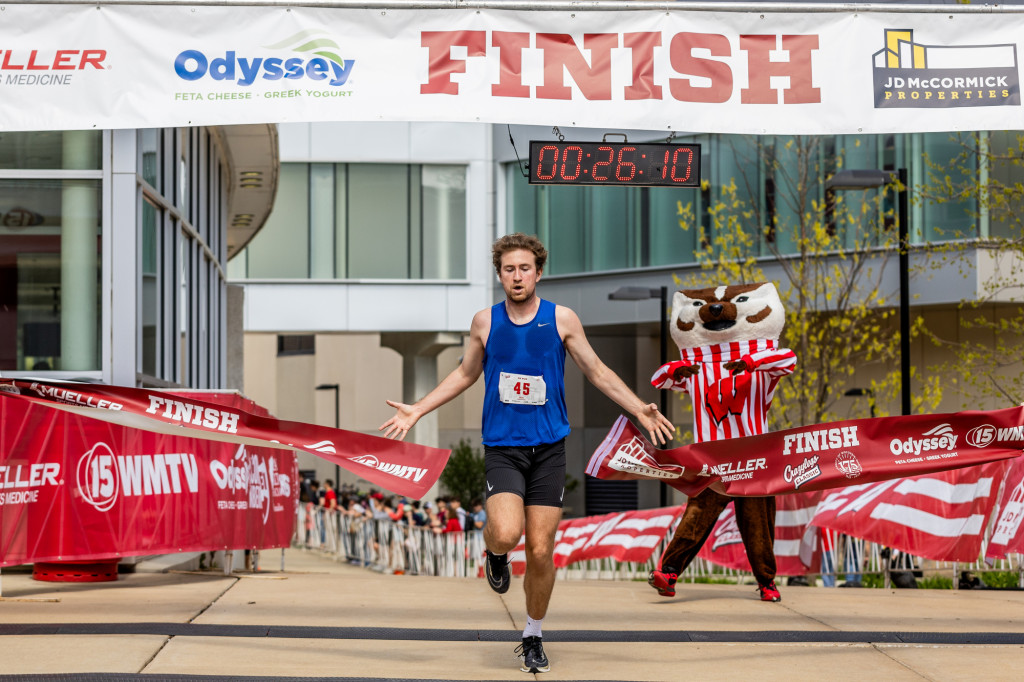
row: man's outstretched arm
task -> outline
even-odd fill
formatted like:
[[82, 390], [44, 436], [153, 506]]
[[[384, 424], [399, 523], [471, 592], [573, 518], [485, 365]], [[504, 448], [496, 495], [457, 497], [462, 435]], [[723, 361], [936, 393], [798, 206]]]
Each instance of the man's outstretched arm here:
[[396, 414], [379, 427], [385, 438], [403, 440], [409, 431], [421, 417], [453, 399], [476, 382], [483, 370], [484, 345], [490, 326], [490, 310], [486, 309], [477, 313], [474, 317], [467, 349], [460, 364], [424, 397], [412, 405], [390, 400], [386, 401], [388, 405], [396, 409]]
[[572, 358], [590, 382], [621, 407], [636, 417], [642, 427], [650, 433], [652, 442], [658, 445], [663, 445], [674, 439], [675, 431], [673, 424], [660, 412], [656, 403], [645, 403], [622, 381], [620, 377], [601, 361], [587, 339], [579, 318], [572, 310], [563, 306], [556, 306], [556, 320], [566, 348]]

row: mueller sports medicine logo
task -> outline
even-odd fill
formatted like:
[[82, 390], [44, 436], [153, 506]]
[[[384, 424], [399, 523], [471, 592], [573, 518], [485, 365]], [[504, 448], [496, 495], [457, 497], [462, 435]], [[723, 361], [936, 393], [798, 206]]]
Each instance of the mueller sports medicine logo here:
[[368, 454], [349, 458], [350, 460], [388, 474], [404, 479], [419, 482], [424, 476], [429, 471], [425, 468], [403, 465], [382, 461], [373, 455]]
[[873, 55], [873, 73], [875, 108], [946, 108], [1020, 105], [1020, 88], [1015, 44], [956, 46], [939, 46], [916, 43], [911, 29], [886, 29], [885, 46]]
[[[294, 34], [274, 44], [261, 47], [269, 52], [260, 54], [242, 54], [232, 50], [210, 53], [195, 49], [184, 50], [176, 56], [173, 69], [182, 80], [197, 81], [206, 78], [216, 81], [234, 82], [237, 86], [248, 87], [261, 80], [272, 82], [292, 82], [304, 79], [312, 83], [337, 87], [345, 84], [351, 74], [355, 60], [341, 58], [338, 53], [341, 47], [322, 30], [311, 29]], [[276, 53], [288, 51], [299, 56], [283, 57]]]
[[684, 472], [684, 467], [676, 465], [661, 465], [648, 454], [640, 438], [634, 436], [630, 442], [622, 445], [609, 460], [607, 466], [612, 469], [624, 472], [653, 478], [668, 479], [676, 479], [681, 477]]
[[83, 500], [99, 511], [104, 512], [112, 508], [121, 497], [151, 496], [188, 493], [193, 494], [198, 492], [198, 469], [195, 456], [189, 453], [115, 455], [106, 443], [97, 443], [79, 459], [76, 471], [77, 489]]
[[73, 74], [85, 71], [104, 70], [108, 51], [99, 49], [2, 49], [0, 53], [0, 72], [3, 85], [59, 86], [72, 84]]

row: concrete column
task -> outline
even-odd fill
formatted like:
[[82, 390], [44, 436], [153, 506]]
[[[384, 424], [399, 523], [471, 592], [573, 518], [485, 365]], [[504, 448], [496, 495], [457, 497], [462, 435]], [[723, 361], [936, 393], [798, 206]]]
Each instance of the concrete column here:
[[[61, 354], [59, 370], [88, 370], [99, 369], [98, 344], [99, 313], [97, 292], [99, 255], [97, 245], [99, 222], [98, 208], [99, 194], [95, 181], [64, 180], [62, 185], [61, 224]], [[64, 131], [63, 136], [63, 168], [68, 169], [83, 169], [93, 166], [101, 137], [91, 131]]]
[[[425, 332], [383, 332], [381, 336], [381, 345], [398, 351], [403, 357], [403, 402], [410, 404], [421, 398], [436, 386], [439, 380], [437, 368], [437, 355], [446, 347], [462, 345], [462, 336], [457, 334]], [[410, 442], [439, 448], [439, 433], [437, 413], [434, 411], [422, 417], [416, 424], [407, 438]], [[438, 495], [437, 483], [423, 498], [432, 499]]]
[[[457, 334], [426, 332], [386, 332], [381, 334], [381, 345], [395, 350], [403, 356], [403, 402], [411, 404], [425, 395], [436, 386], [439, 380], [437, 369], [437, 355], [447, 347], [462, 345], [462, 336]], [[438, 419], [435, 411], [421, 418], [409, 435], [409, 441], [438, 448]]]

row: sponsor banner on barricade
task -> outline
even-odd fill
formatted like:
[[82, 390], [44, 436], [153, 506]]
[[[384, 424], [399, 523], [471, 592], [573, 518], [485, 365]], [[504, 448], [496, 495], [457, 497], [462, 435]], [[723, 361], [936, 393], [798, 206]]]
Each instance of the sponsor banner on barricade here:
[[[556, 568], [562, 568], [581, 561], [610, 558], [620, 562], [646, 562], [665, 538], [670, 528], [680, 515], [682, 507], [672, 507], [630, 511], [571, 519], [561, 521], [555, 538], [554, 561]], [[525, 571], [525, 535], [510, 555], [512, 572], [521, 576]]]
[[377, 486], [403, 496], [420, 500], [437, 480], [449, 457], [450, 451], [344, 430], [300, 422], [282, 420], [251, 413], [239, 407], [221, 405], [201, 399], [157, 390], [39, 379], [0, 379], [0, 402], [20, 399], [96, 419], [156, 432], [263, 447], [302, 450], [332, 462]]
[[1004, 559], [1008, 553], [1024, 553], [1024, 490], [1024, 456], [1012, 462], [1004, 478], [994, 513], [994, 524], [985, 554], [988, 559]]
[[172, 3], [106, 4], [11, 3], [4, 8], [0, 37], [0, 128], [4, 131], [168, 127], [310, 121], [440, 121], [510, 123], [662, 131], [756, 134], [867, 134], [959, 130], [1020, 129], [1019, 16], [1003, 8], [950, 8], [948, 12], [885, 12], [836, 7], [826, 12], [773, 7], [764, 12], [691, 10], [686, 3], [650, 8], [602, 7], [600, 2], [565, 9], [476, 7], [468, 3], [379, 8]]
[[[777, 563], [777, 574], [785, 576], [803, 575], [817, 569], [820, 558], [820, 551], [813, 535], [808, 535], [809, 526], [822, 492], [787, 495], [777, 497], [774, 550]], [[734, 505], [729, 504], [721, 514], [708, 539], [698, 553], [698, 557], [723, 567], [747, 572], [751, 569], [736, 521]]]
[[[177, 435], [159, 434], [92, 419], [32, 402], [0, 398], [0, 566], [37, 562], [105, 559], [116, 557], [230, 549], [287, 547], [293, 534], [298, 483], [295, 451], [190, 438], [182, 428]], [[226, 409], [257, 408], [252, 402], [231, 394], [205, 394], [206, 404]], [[186, 398], [183, 394], [163, 393], [165, 399]]]
[[[774, 550], [777, 563], [777, 574], [785, 576], [803, 575], [812, 570], [817, 570], [820, 553], [814, 538], [806, 535], [822, 492], [809, 493], [780, 496], [777, 501]], [[747, 572], [751, 570], [735, 518], [734, 506], [730, 504], [726, 507], [699, 553], [699, 557], [717, 565]]]
[[702, 442], [665, 450], [656, 449], [630, 421], [621, 415], [588, 463], [586, 474], [604, 479], [657, 479], [691, 496], [708, 487], [725, 494], [736, 496], [758, 496], [824, 490], [957, 469], [1021, 456], [1024, 445], [1024, 407], [997, 410], [848, 420], [778, 431], [754, 436]]
[[811, 524], [830, 529], [932, 560], [973, 562], [979, 558], [985, 533], [1001, 482], [1009, 466], [1007, 462], [1001, 461], [940, 473], [852, 486], [832, 492], [823, 498]]

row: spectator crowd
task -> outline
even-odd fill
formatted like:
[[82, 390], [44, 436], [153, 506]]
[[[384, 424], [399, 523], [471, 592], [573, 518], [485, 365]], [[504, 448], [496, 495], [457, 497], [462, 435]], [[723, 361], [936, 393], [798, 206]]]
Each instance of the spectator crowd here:
[[486, 515], [482, 499], [474, 499], [468, 511], [456, 495], [439, 496], [433, 501], [412, 500], [376, 490], [364, 491], [345, 483], [336, 488], [333, 480], [325, 479], [322, 486], [319, 480], [306, 478], [302, 483], [299, 501], [305, 510], [305, 543], [308, 547], [316, 528], [320, 529], [320, 544], [324, 541], [325, 523], [315, 523], [315, 516], [337, 511], [353, 527], [360, 521], [388, 521], [409, 527], [427, 529], [437, 534], [482, 530], [486, 524]]

